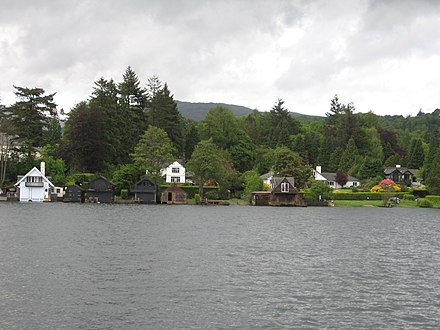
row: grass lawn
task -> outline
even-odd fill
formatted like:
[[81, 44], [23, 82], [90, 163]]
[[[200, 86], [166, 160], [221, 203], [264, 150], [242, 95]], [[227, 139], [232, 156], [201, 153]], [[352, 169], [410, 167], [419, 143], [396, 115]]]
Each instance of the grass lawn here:
[[[361, 207], [366, 206], [372, 207], [370, 206], [378, 207], [383, 205], [383, 201], [381, 200], [335, 200], [334, 203], [336, 207]], [[415, 201], [404, 200], [400, 200], [400, 204], [396, 205], [395, 207], [415, 208], [417, 205]]]

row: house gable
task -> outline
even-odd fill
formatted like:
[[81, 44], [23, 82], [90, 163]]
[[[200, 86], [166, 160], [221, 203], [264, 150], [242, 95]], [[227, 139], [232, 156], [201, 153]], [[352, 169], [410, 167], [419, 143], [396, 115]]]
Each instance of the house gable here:
[[165, 168], [161, 170], [161, 175], [166, 177], [165, 178], [165, 182], [168, 183], [185, 183], [186, 179], [186, 170], [184, 166], [178, 161], [175, 161]]
[[147, 178], [143, 178], [134, 185], [130, 191], [133, 192], [155, 192], [156, 190], [156, 186], [152, 181]]
[[283, 193], [294, 194], [298, 193], [297, 187], [296, 189], [294, 185], [294, 181], [293, 177], [274, 177], [272, 183], [273, 186], [272, 193], [275, 194]]
[[30, 177], [41, 178], [41, 182], [45, 182], [51, 187], [55, 187], [45, 175], [43, 175], [41, 171], [35, 167], [33, 167], [29, 172], [19, 179], [15, 185], [15, 186], [19, 186], [22, 183], [27, 181], [29, 176]]
[[94, 180], [90, 181], [88, 191], [98, 191], [102, 192], [107, 191], [113, 191], [114, 185], [114, 184], [104, 177], [102, 175]]

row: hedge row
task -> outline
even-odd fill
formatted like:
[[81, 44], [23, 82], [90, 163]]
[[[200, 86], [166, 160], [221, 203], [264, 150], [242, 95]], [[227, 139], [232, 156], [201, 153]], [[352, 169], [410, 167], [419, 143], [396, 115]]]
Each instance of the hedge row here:
[[403, 192], [383, 193], [377, 192], [379, 193], [369, 192], [359, 192], [357, 193], [334, 193], [333, 195], [333, 199], [336, 200], [382, 200], [383, 198], [392, 197], [397, 197], [403, 200], [403, 196], [407, 193]]
[[424, 198], [429, 201], [433, 204], [434, 207], [440, 207], [440, 196], [436, 195], [428, 195]]
[[[187, 194], [187, 199], [191, 199], [195, 198], [195, 194], [198, 194], [199, 190], [199, 186], [177, 186], [180, 188], [184, 190]], [[203, 190], [205, 194], [208, 192], [213, 191], [217, 193], [218, 193], [219, 188], [216, 186], [205, 186], [204, 185]], [[160, 185], [159, 188], [159, 194], [160, 194], [169, 187], [171, 186], [169, 185]]]

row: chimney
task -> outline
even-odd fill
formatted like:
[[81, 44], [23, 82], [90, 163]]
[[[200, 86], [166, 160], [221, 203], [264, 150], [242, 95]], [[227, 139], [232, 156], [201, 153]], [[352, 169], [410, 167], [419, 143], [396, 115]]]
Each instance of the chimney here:
[[44, 177], [45, 175], [45, 162], [41, 162], [40, 165], [40, 171], [43, 175]]
[[316, 172], [321, 173], [321, 166], [316, 166]]

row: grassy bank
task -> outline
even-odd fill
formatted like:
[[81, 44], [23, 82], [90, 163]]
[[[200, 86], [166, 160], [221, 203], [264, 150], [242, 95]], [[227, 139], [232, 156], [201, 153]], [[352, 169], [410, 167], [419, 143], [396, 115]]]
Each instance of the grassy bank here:
[[[382, 204], [384, 204], [382, 200], [335, 200], [334, 203], [336, 207], [365, 207], [363, 206], [370, 207], [379, 207], [384, 205]], [[418, 207], [416, 201], [404, 200], [400, 200], [400, 203], [394, 207], [412, 208], [414, 208]]]

